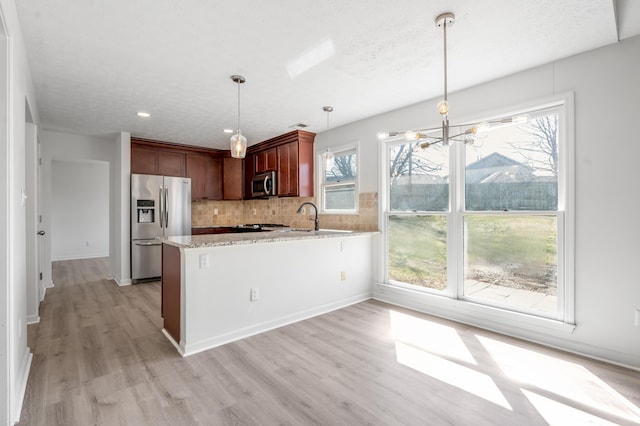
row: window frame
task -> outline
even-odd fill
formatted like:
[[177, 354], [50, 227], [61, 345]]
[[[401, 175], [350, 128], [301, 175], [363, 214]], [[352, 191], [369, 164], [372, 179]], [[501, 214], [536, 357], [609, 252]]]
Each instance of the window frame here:
[[[532, 211], [528, 210], [508, 212], [503, 213], [518, 215], [557, 215], [557, 239], [558, 309], [555, 315], [547, 316], [540, 312], [531, 312], [514, 307], [507, 307], [464, 295], [464, 235], [463, 223], [466, 215], [484, 215], [498, 213], [493, 211], [465, 211], [465, 144], [454, 142], [450, 147], [449, 165], [450, 169], [449, 209], [445, 212], [429, 211], [401, 212], [391, 210], [389, 167], [390, 146], [404, 142], [384, 141], [380, 143], [380, 159], [381, 163], [379, 225], [386, 235], [381, 244], [380, 252], [381, 260], [379, 270], [381, 286], [410, 290], [411, 297], [432, 297], [436, 296], [440, 299], [451, 299], [455, 303], [464, 303], [471, 311], [477, 309], [491, 309], [499, 315], [523, 315], [535, 321], [542, 320], [555, 322], [569, 326], [575, 326], [575, 289], [574, 266], [575, 234], [574, 129], [574, 106], [573, 93], [569, 92], [511, 107], [489, 114], [481, 114], [459, 122], [481, 122], [508, 116], [514, 116], [547, 109], [556, 109], [559, 115], [558, 144], [559, 165], [558, 176], [558, 201], [557, 210]], [[389, 216], [398, 214], [415, 215], [438, 215], [445, 214], [447, 218], [447, 288], [441, 291], [389, 280]]]
[[337, 147], [329, 148], [335, 157], [353, 151], [355, 156], [356, 175], [353, 181], [354, 189], [354, 207], [349, 209], [325, 209], [325, 203], [326, 197], [324, 189], [344, 186], [344, 183], [336, 183], [328, 184], [324, 181], [326, 176], [325, 169], [325, 164], [323, 156], [326, 149], [321, 151], [317, 152], [316, 159], [318, 167], [316, 167], [317, 173], [317, 188], [319, 213], [332, 215], [345, 214], [359, 214], [359, 187], [360, 165], [359, 142], [348, 143]]

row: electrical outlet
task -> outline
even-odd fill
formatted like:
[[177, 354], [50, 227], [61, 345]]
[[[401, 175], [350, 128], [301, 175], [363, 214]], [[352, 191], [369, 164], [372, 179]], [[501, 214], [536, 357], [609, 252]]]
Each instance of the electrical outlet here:
[[341, 281], [345, 281], [346, 279], [346, 273], [345, 271], [341, 271], [340, 275], [340, 279]]
[[208, 269], [209, 267], [209, 255], [205, 254], [201, 254], [199, 257], [199, 265], [200, 269]]
[[257, 288], [251, 288], [250, 291], [250, 301], [257, 301], [259, 298], [259, 289]]
[[257, 214], [257, 210], [255, 209], [256, 208], [252, 209], [252, 214], [255, 216]]
[[306, 207], [303, 206], [301, 209], [301, 213], [304, 214], [306, 213]]
[[213, 214], [216, 215], [218, 215], [218, 208], [214, 208]]

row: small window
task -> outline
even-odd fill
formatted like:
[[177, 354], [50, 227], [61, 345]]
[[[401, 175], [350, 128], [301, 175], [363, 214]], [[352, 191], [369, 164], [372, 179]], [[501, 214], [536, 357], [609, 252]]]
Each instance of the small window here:
[[320, 191], [322, 211], [326, 213], [353, 213], [357, 211], [358, 205], [357, 164], [357, 148], [352, 146], [347, 148], [333, 151], [334, 157], [334, 165], [328, 170], [322, 154], [319, 155], [321, 177], [320, 182], [321, 187]]

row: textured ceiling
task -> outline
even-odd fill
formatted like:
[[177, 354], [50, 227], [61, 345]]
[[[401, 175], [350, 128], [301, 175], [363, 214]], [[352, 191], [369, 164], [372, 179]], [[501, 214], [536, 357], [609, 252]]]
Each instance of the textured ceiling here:
[[[335, 107], [330, 119], [331, 128], [440, 95], [442, 91], [442, 30], [436, 29], [433, 19], [442, 12], [456, 13], [456, 24], [448, 31], [449, 91], [454, 91], [607, 44], [640, 33], [640, 12], [637, 0], [392, 0], [249, 0], [223, 1], [187, 0], [16, 0], [35, 88], [41, 127], [95, 135], [127, 131], [135, 136], [180, 143], [227, 149], [229, 136], [222, 129], [236, 127], [237, 87], [230, 79], [231, 74], [243, 74], [248, 81], [241, 86], [241, 127], [250, 145], [288, 131], [294, 123], [306, 123], [314, 133], [326, 130], [326, 114], [321, 109], [325, 104]], [[300, 73], [300, 58], [320, 62]], [[146, 119], [137, 118], [136, 111], [149, 111], [153, 117]]]

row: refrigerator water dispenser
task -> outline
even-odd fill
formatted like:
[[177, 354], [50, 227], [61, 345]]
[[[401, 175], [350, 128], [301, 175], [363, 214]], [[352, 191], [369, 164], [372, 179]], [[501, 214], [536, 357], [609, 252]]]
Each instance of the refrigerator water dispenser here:
[[155, 200], [137, 200], [137, 223], [155, 223]]

